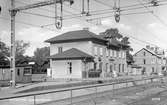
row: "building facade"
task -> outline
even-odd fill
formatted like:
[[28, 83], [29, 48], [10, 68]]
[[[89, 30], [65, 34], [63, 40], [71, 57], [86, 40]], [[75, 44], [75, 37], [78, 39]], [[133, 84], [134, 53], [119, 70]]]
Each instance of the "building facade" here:
[[115, 74], [124, 74], [127, 72], [126, 55], [126, 51], [124, 48], [125, 46], [121, 43], [117, 41], [116, 42], [112, 41], [108, 41], [104, 36], [98, 35], [95, 34], [87, 30], [80, 30], [76, 31], [68, 32], [50, 39], [45, 42], [51, 43], [50, 44], [50, 65], [52, 78], [88, 78], [90, 77], [89, 73], [92, 72], [98, 72], [100, 73], [99, 77], [110, 77], [114, 75]]
[[165, 55], [159, 55], [149, 49], [144, 48], [138, 51], [138, 52], [133, 55], [134, 60], [135, 64], [141, 66], [142, 68], [140, 72], [140, 74], [144, 75], [145, 74], [147, 75], [158, 74], [160, 75], [164, 69], [166, 65], [166, 60], [164, 56]]
[[[16, 82], [19, 83], [27, 83], [32, 82], [32, 66], [34, 66], [29, 64], [26, 64], [22, 65], [17, 65], [16, 68], [15, 77], [16, 75]], [[11, 66], [1, 66], [0, 69], [0, 80], [5, 81], [10, 81], [12, 78], [12, 73], [10, 67]]]

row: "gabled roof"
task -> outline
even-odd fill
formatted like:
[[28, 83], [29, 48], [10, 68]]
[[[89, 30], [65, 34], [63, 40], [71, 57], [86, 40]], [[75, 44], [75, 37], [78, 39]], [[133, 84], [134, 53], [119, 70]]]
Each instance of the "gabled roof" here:
[[142, 48], [142, 49], [135, 53], [133, 56], [140, 52], [140, 51], [145, 50], [146, 51], [159, 58], [160, 58], [162, 57], [156, 54], [156, 53], [145, 48]]
[[61, 53], [56, 54], [49, 57], [51, 59], [59, 60], [68, 59], [86, 59], [84, 58], [89, 59], [87, 58], [92, 59], [93, 59], [93, 56], [90, 55], [75, 48], [73, 48], [68, 50], [67, 50]]
[[87, 30], [76, 30], [78, 31], [73, 31], [67, 32], [63, 34], [57, 36], [47, 40], [44, 42], [53, 43], [58, 43], [69, 42], [83, 40], [90, 40], [95, 39], [105, 42], [103, 41], [107, 41], [106, 40], [99, 36], [94, 33], [91, 32]]

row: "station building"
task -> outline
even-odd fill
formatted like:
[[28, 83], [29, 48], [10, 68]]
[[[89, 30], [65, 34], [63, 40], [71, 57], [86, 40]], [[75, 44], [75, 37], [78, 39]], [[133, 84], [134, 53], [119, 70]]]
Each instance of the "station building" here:
[[76, 31], [71, 31], [54, 37], [50, 39], [46, 40], [46, 42], [50, 43], [50, 55], [49, 60], [50, 58], [50, 63], [51, 77], [54, 78], [79, 78], [79, 79], [95, 77], [111, 77], [115, 75], [123, 75], [127, 73], [126, 53], [126, 49], [128, 46], [124, 44], [119, 41], [111, 39], [110, 36], [102, 35], [97, 35], [93, 33], [88, 30], [78, 30]]

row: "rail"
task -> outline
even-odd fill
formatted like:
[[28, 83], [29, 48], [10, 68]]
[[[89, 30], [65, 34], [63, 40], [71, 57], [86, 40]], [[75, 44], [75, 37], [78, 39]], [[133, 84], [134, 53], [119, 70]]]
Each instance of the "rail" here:
[[36, 102], [37, 99], [36, 98], [37, 96], [49, 94], [63, 92], [68, 92], [69, 90], [70, 94], [69, 99], [71, 100], [70, 103], [71, 104], [73, 104], [73, 91], [76, 90], [91, 88], [95, 88], [95, 90], [94, 94], [98, 95], [96, 94], [98, 93], [97, 88], [99, 87], [112, 85], [113, 86], [113, 90], [117, 88], [114, 88], [116, 84], [127, 84], [123, 87], [122, 88], [132, 87], [127, 85], [129, 84], [127, 83], [132, 83], [132, 86], [134, 86], [133, 82], [134, 83], [135, 83], [139, 81], [145, 82], [141, 84], [146, 84], [148, 81], [146, 80], [150, 80], [149, 81], [149, 82], [153, 82], [155, 80], [164, 82], [163, 81], [164, 77], [162, 76], [158, 76], [160, 77], [154, 77], [144, 78], [136, 80], [128, 80], [116, 82], [108, 83], [102, 83], [91, 85], [82, 86], [74, 87], [60, 89], [46, 92], [33, 93], [29, 94], [20, 95], [8, 97], [0, 98], [0, 100], [4, 100], [13, 99], [27, 97], [33, 97], [33, 104], [30, 105], [37, 105]]

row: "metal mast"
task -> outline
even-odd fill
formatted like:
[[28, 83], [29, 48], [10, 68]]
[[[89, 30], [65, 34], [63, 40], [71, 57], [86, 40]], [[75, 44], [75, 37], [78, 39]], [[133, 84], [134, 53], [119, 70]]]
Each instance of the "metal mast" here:
[[16, 8], [15, 7], [15, 0], [11, 0], [11, 6], [12, 10], [10, 11], [11, 19], [11, 56], [10, 54], [11, 58], [11, 65], [12, 79], [12, 87], [15, 87], [15, 81], [16, 83], [15, 78], [16, 80], [15, 75], [15, 71], [16, 73], [15, 66], [15, 19], [16, 11], [12, 9]]
[[18, 11], [26, 10], [40, 7], [50, 5], [57, 3], [60, 3], [65, 2], [65, 1], [70, 3], [71, 6], [74, 2], [73, 0], [50, 0], [37, 3], [31, 4], [29, 4], [25, 6], [17, 7], [16, 9], [15, 4], [15, 0], [11, 0], [11, 9], [8, 11], [10, 11], [11, 21], [11, 53], [10, 51], [11, 62], [10, 67], [11, 65], [12, 79], [12, 87], [15, 87], [16, 82], [16, 78], [15, 74], [16, 76], [15, 61], [15, 49], [16, 51], [15, 44], [15, 17]]

